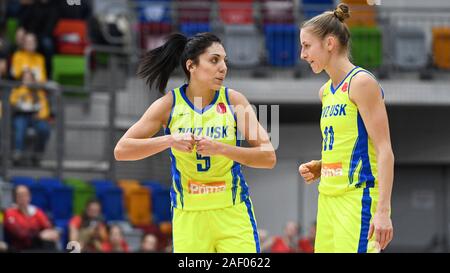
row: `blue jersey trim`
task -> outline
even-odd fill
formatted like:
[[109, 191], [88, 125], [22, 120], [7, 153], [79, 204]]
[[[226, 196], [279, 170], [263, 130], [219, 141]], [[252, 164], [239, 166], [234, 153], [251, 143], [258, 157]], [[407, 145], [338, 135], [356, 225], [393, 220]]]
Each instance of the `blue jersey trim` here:
[[[184, 208], [184, 203], [183, 190], [181, 180], [181, 175], [176, 165], [176, 159], [171, 150], [172, 149], [169, 149], [169, 153], [171, 160], [171, 168], [173, 179], [175, 183], [176, 188], [180, 194], [180, 199], [182, 208]], [[174, 207], [176, 207], [176, 192], [174, 191], [175, 194], [174, 199], [175, 197], [175, 202]]]
[[374, 187], [374, 183], [375, 179], [372, 173], [369, 156], [368, 145], [369, 138], [363, 121], [358, 111], [357, 121], [358, 131], [358, 135], [352, 154], [350, 162], [349, 175], [349, 181], [351, 185], [353, 182], [353, 176], [359, 161], [362, 161], [362, 166], [359, 174], [358, 179], [356, 186], [360, 187], [364, 181], [368, 187]]
[[219, 91], [215, 91], [215, 95], [213, 99], [210, 104], [203, 108], [204, 109], [199, 109], [195, 107], [189, 99], [187, 98], [186, 93], [186, 87], [189, 85], [185, 84], [181, 87], [180, 88], [180, 92], [183, 98], [190, 107], [193, 110], [199, 114], [202, 114], [211, 108], [216, 102], [219, 97]]
[[334, 93], [335, 95], [336, 90], [338, 90], [343, 83], [344, 83], [347, 78], [355, 69], [360, 68], [357, 66], [355, 66], [344, 78], [337, 86], [335, 89], [333, 86], [333, 82], [331, 81], [330, 85], [330, 89], [333, 95]]
[[253, 233], [256, 246], [256, 253], [260, 253], [260, 244], [258, 232], [255, 218], [254, 217], [251, 203], [249, 198], [248, 197], [245, 201], [246, 207], [247, 205], [247, 210], [250, 220], [253, 229]]
[[383, 100], [385, 96], [384, 93], [384, 91], [377, 79], [371, 72], [364, 69], [363, 69], [359, 71], [358, 71], [350, 78], [349, 82], [348, 91], [348, 95], [350, 95], [350, 89], [351, 81], [355, 75], [356, 75], [361, 72], [365, 72], [371, 76], [378, 84], [380, 88], [382, 95]]
[[227, 87], [225, 89], [225, 94], [227, 103], [233, 115], [236, 122], [237, 122], [237, 117], [235, 112], [233, 108], [235, 107], [231, 104], [229, 97], [229, 91]]
[[367, 239], [370, 226], [370, 221], [372, 217], [371, 212], [372, 199], [370, 195], [370, 189], [371, 188], [368, 187], [364, 188], [364, 190], [362, 200], [361, 222], [360, 239], [359, 237], [358, 253], [366, 253], [368, 244], [368, 239]]

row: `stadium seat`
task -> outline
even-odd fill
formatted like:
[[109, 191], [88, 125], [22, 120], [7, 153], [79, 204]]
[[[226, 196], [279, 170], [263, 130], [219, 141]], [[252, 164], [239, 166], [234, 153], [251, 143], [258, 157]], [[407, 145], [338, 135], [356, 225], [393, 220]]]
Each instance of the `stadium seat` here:
[[118, 182], [118, 186], [122, 189], [123, 193], [124, 201], [124, 205], [127, 212], [128, 214], [129, 210], [129, 207], [130, 199], [132, 195], [132, 192], [133, 190], [141, 188], [139, 181], [135, 180], [119, 180]]
[[115, 183], [113, 181], [105, 179], [94, 179], [90, 181], [90, 183], [96, 190], [100, 188], [112, 188], [116, 187]]
[[115, 186], [109, 187], [104, 185], [96, 188], [96, 195], [102, 205], [102, 210], [106, 220], [109, 221], [117, 221], [124, 220], [123, 201], [123, 193], [121, 189]]
[[298, 26], [292, 24], [292, 25], [271, 24], [264, 27], [266, 43], [266, 47], [268, 55], [268, 63], [273, 66], [284, 67], [294, 66], [297, 62], [298, 57], [299, 41], [298, 43], [299, 30]]
[[206, 23], [182, 23], [180, 26], [180, 31], [185, 35], [188, 37], [191, 37], [198, 33], [205, 32], [209, 32], [211, 31], [211, 27], [210, 24]]
[[166, 36], [171, 33], [172, 29], [172, 25], [165, 23], [140, 23], [139, 26], [141, 48], [146, 50], [150, 50], [160, 46], [164, 43]]
[[136, 226], [143, 226], [148, 225], [152, 223], [152, 216], [151, 212], [152, 208], [152, 203], [150, 195], [150, 189], [143, 187], [135, 189], [131, 192], [129, 201], [128, 216], [131, 223]]
[[382, 37], [380, 29], [376, 27], [351, 27], [350, 30], [352, 39], [351, 48], [351, 55], [353, 59], [354, 64], [368, 69], [375, 68], [379, 67], [382, 63]]
[[73, 214], [73, 199], [74, 192], [73, 188], [68, 186], [62, 185], [61, 186], [55, 187], [50, 191], [50, 196], [49, 200], [52, 219], [70, 219]]
[[412, 70], [424, 68], [427, 64], [428, 58], [427, 54], [417, 54], [417, 52], [427, 52], [426, 45], [426, 41], [425, 32], [420, 28], [414, 28], [410, 27], [406, 28], [401, 28], [397, 27], [397, 28], [391, 31], [392, 35], [392, 39], [393, 47], [391, 52], [393, 52], [393, 64], [397, 67], [401, 69], [408, 70]]
[[155, 22], [158, 23], [171, 23], [171, 17], [170, 10], [171, 0], [134, 0], [137, 9], [139, 21], [143, 23]]
[[7, 40], [11, 42], [15, 41], [15, 38], [16, 32], [18, 28], [19, 22], [17, 18], [16, 18], [11, 17], [6, 20], [6, 36]]
[[75, 86], [84, 86], [84, 75], [86, 67], [86, 61], [84, 56], [66, 55], [53, 55], [52, 60], [53, 68], [52, 79], [62, 85]]
[[133, 185], [132, 187], [136, 186], [140, 187], [140, 182], [138, 180], [132, 179], [119, 179], [117, 182], [118, 186], [123, 187], [121, 186], [127, 187], [131, 185]]
[[40, 185], [41, 184], [46, 187], [55, 187], [62, 186], [63, 184], [63, 183], [60, 179], [51, 177], [41, 177], [37, 179], [37, 181]]
[[225, 37], [224, 42], [224, 46], [227, 50], [228, 59], [230, 66], [241, 67], [253, 67], [259, 64], [261, 59], [262, 47], [262, 43], [261, 38], [258, 31], [254, 25], [225, 25], [224, 28]]
[[277, 1], [269, 0], [262, 0], [262, 7], [261, 12], [262, 10], [263, 24], [276, 24], [280, 23], [287, 24], [293, 24], [295, 21], [294, 12], [294, 5], [293, 1], [285, 0], [275, 0]]
[[78, 215], [82, 214], [88, 201], [94, 198], [95, 196], [95, 191], [93, 187], [84, 181], [79, 179], [71, 178], [69, 179], [65, 179], [64, 182], [65, 184], [73, 189], [73, 214]]
[[345, 21], [348, 27], [354, 27], [363, 26], [366, 27], [373, 27], [377, 26], [377, 11], [375, 5], [368, 5], [367, 0], [344, 0], [341, 2], [348, 4], [350, 10], [351, 16]]
[[84, 51], [87, 45], [87, 24], [84, 20], [66, 19], [60, 19], [57, 24], [53, 32], [53, 35], [55, 39], [56, 52], [59, 54], [84, 55]]
[[225, 24], [254, 24], [253, 13], [253, 0], [219, 0], [219, 12], [221, 20]]
[[450, 27], [435, 27], [432, 29], [433, 39], [433, 50], [434, 62], [437, 67], [443, 69], [450, 69]]
[[142, 185], [150, 190], [152, 206], [153, 222], [158, 223], [163, 221], [167, 221], [171, 220], [171, 210], [170, 205], [171, 207], [170, 193], [169, 189], [159, 182], [153, 181], [142, 181]]
[[303, 15], [305, 20], [309, 19], [324, 12], [325, 11], [332, 10], [334, 7], [334, 0], [302, 0], [302, 5], [301, 3], [300, 7], [303, 11]]
[[11, 183], [12, 183], [14, 187], [18, 185], [23, 185], [30, 186], [31, 184], [35, 183], [35, 179], [33, 177], [23, 176], [14, 176], [12, 177], [11, 178]]
[[171, 221], [171, 206], [170, 193], [169, 189], [163, 189], [159, 190], [156, 190], [152, 192], [153, 217], [153, 221], [156, 223], [164, 222], [167, 221]]
[[211, 6], [207, 1], [191, 0], [177, 0], [177, 7], [178, 23], [182, 24], [189, 23], [203, 23], [208, 24], [210, 20]]
[[41, 209], [45, 212], [49, 211], [50, 207], [49, 202], [49, 193], [47, 189], [42, 185], [37, 183], [29, 184], [29, 188], [31, 193], [31, 204], [35, 205]]

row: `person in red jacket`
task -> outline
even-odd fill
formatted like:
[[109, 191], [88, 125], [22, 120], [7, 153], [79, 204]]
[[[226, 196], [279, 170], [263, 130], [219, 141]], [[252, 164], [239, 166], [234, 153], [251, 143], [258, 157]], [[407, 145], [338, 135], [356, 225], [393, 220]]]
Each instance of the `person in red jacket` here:
[[109, 240], [103, 243], [102, 246], [102, 251], [105, 252], [129, 252], [129, 247], [125, 239], [124, 238], [122, 230], [119, 225], [111, 225], [109, 228]]
[[27, 186], [23, 185], [19, 185], [14, 190], [14, 197], [16, 204], [6, 210], [4, 216], [4, 223], [5, 235], [12, 251], [41, 250], [48, 250], [46, 251], [56, 250], [57, 243], [59, 240], [59, 232], [51, 227], [52, 225], [44, 212], [40, 209], [30, 204], [31, 200], [31, 195]]
[[298, 252], [298, 238], [299, 232], [298, 225], [296, 222], [290, 221], [286, 223], [286, 224], [283, 236], [277, 236], [273, 238], [273, 242], [272, 246], [270, 250], [273, 253], [293, 253]]
[[316, 233], [316, 223], [314, 223], [310, 228], [309, 233], [308, 235], [304, 237], [299, 240], [299, 248], [300, 252], [307, 253], [314, 253], [314, 249]]

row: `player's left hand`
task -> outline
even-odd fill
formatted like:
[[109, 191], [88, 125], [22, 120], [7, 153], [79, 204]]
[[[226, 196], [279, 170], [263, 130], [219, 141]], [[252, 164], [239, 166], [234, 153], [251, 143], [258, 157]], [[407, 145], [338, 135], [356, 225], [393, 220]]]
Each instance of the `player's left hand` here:
[[379, 244], [380, 250], [384, 250], [391, 241], [393, 237], [393, 228], [392, 223], [389, 212], [376, 212], [373, 219], [372, 223], [370, 225], [368, 236], [369, 241], [375, 232], [375, 239]]
[[215, 155], [220, 154], [221, 144], [220, 142], [217, 142], [207, 137], [197, 137], [196, 140], [196, 152], [202, 156], [211, 156]]

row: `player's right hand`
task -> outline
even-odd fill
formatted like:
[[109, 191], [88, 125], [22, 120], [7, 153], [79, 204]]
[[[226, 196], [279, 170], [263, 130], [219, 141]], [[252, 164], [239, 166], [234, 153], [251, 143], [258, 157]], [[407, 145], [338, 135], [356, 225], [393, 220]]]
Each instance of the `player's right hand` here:
[[193, 134], [191, 133], [184, 133], [182, 134], [172, 134], [171, 137], [171, 148], [173, 148], [179, 151], [186, 152], [192, 152], [193, 149], [195, 145], [195, 138]]
[[307, 184], [311, 184], [321, 176], [321, 161], [319, 160], [312, 160], [312, 161], [305, 163], [304, 163], [299, 166], [299, 172]]

